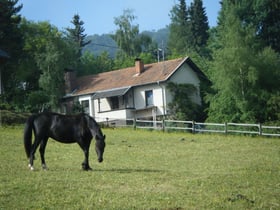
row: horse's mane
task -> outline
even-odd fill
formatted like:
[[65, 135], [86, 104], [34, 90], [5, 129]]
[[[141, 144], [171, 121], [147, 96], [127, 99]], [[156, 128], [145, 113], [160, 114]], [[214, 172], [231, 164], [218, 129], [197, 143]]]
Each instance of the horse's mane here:
[[100, 127], [94, 118], [87, 114], [83, 114], [83, 115], [85, 118], [87, 122], [89, 129], [93, 131], [99, 138], [102, 138], [103, 136], [103, 134], [100, 128]]

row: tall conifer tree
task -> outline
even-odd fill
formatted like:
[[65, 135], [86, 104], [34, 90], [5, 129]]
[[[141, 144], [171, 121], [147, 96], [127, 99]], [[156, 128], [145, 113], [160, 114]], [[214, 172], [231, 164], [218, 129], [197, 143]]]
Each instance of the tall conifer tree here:
[[191, 38], [190, 42], [193, 49], [201, 56], [205, 54], [205, 49], [209, 36], [208, 32], [209, 28], [208, 19], [206, 15], [205, 8], [204, 9], [202, 0], [194, 0], [191, 4], [189, 11], [190, 15], [190, 24]]
[[73, 43], [74, 43], [77, 50], [77, 54], [78, 58], [79, 61], [82, 55], [82, 48], [90, 43], [91, 41], [85, 41], [87, 34], [84, 33], [85, 30], [83, 26], [84, 24], [84, 23], [81, 19], [80, 21], [80, 16], [77, 14], [75, 14], [71, 22], [74, 26], [74, 28], [67, 28], [68, 34], [68, 36]]

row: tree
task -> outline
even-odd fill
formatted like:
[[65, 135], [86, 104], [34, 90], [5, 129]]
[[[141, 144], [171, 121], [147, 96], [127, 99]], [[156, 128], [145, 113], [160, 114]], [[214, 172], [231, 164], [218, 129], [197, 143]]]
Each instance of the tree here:
[[23, 5], [17, 5], [18, 0], [0, 0], [0, 48], [6, 52], [7, 52], [10, 58], [8, 60], [5, 65], [1, 66], [2, 78], [4, 93], [1, 98], [6, 102], [10, 102], [18, 96], [17, 88], [20, 84], [16, 79], [16, 74], [18, 62], [22, 47], [22, 36], [20, 32], [19, 25], [21, 20], [21, 16], [17, 13], [19, 13]]
[[19, 29], [19, 25], [21, 20], [21, 16], [18, 14], [22, 8], [22, 5], [16, 6], [18, 2], [18, 0], [0, 0], [0, 43], [1, 49], [6, 51], [10, 56], [12, 59], [17, 56], [19, 52], [17, 51], [21, 50], [21, 45], [22, 41], [21, 36]]
[[194, 53], [198, 54], [201, 56], [208, 56], [206, 49], [206, 45], [209, 37], [208, 30], [209, 30], [208, 19], [205, 12], [205, 9], [201, 0], [195, 0], [191, 4], [189, 8], [187, 6], [185, 0], [180, 0], [179, 4], [173, 7], [170, 13], [171, 21], [170, 28], [170, 32], [168, 44], [169, 50], [170, 48], [174, 57], [178, 56], [190, 55]]
[[115, 33], [112, 37], [116, 42], [120, 49], [129, 57], [135, 57], [139, 56], [139, 54], [147, 49], [151, 43], [152, 42], [150, 37], [144, 34], [139, 34], [139, 26], [137, 25], [133, 25], [133, 21], [137, 18], [133, 14], [132, 10], [126, 9], [128, 10], [124, 10], [123, 15], [120, 16], [115, 18], [114, 21], [115, 24], [118, 28]]
[[20, 102], [21, 104], [20, 109], [27, 111], [38, 112], [44, 107], [48, 107], [53, 109], [57, 108], [60, 99], [64, 93], [64, 68], [71, 68], [75, 59], [75, 52], [71, 44], [56, 27], [52, 26], [49, 22], [40, 22], [36, 23], [23, 19], [20, 28], [21, 29], [24, 41], [23, 52], [18, 65], [17, 78], [24, 86], [24, 88], [16, 88], [21, 94]]
[[223, 1], [222, 11], [220, 14], [220, 24], [217, 29], [217, 44], [213, 54], [213, 60], [209, 74], [213, 83], [214, 93], [208, 96], [210, 103], [208, 121], [256, 122], [264, 122], [277, 119], [277, 116], [270, 111], [277, 109], [276, 103], [279, 99], [280, 78], [279, 69], [279, 56], [274, 50], [269, 47], [263, 47], [255, 31], [255, 27], [239, 17], [240, 11], [240, 5], [230, 1]]
[[80, 16], [77, 14], [75, 14], [71, 22], [74, 26], [74, 28], [67, 28], [68, 36], [69, 40], [72, 42], [75, 47], [77, 51], [77, 60], [81, 60], [80, 59], [82, 55], [82, 49], [91, 42], [90, 40], [88, 41], [85, 40], [87, 35], [88, 34], [84, 34], [85, 29], [83, 28], [84, 23], [81, 19], [80, 21]]
[[267, 0], [265, 1], [257, 1], [256, 5], [257, 21], [257, 26], [258, 36], [263, 40], [265, 45], [269, 46], [273, 49], [278, 53], [280, 53], [280, 26], [279, 28], [280, 22], [280, 1], [274, 0]]
[[188, 52], [190, 44], [190, 27], [189, 14], [185, 0], [180, 0], [180, 1], [179, 5], [175, 5], [172, 9], [170, 13], [171, 23], [169, 27], [170, 27], [170, 32], [168, 42], [168, 47], [172, 52], [173, 55], [184, 55]]
[[82, 55], [81, 60], [81, 68], [79, 72], [79, 76], [84, 75], [96, 74], [107, 71], [113, 69], [113, 61], [109, 56], [108, 52], [105, 52], [105, 51], [99, 55], [96, 56], [88, 51], [87, 51]]
[[191, 4], [189, 11], [190, 17], [190, 29], [191, 37], [190, 44], [194, 51], [198, 53], [198, 54], [202, 56], [206, 55], [206, 50], [205, 50], [209, 36], [208, 31], [209, 30], [208, 19], [206, 15], [205, 9], [203, 6], [203, 4], [202, 0], [194, 0]]
[[60, 49], [60, 45], [59, 40], [51, 40], [46, 47], [45, 52], [37, 56], [36, 60], [39, 68], [42, 72], [39, 81], [39, 85], [48, 97], [48, 103], [45, 105], [49, 108], [55, 109], [58, 107], [60, 98], [64, 95], [64, 69], [66, 65], [63, 58], [63, 53]]
[[244, 26], [250, 26], [254, 27], [256, 37], [259, 39], [257, 43], [262, 45], [262, 47], [269, 46], [278, 53], [280, 53], [280, 30], [279, 26], [280, 22], [280, 2], [276, 0], [268, 0], [264, 1], [258, 0], [246, 0], [238, 1], [224, 0], [220, 2], [222, 3], [222, 8], [218, 17], [218, 27], [222, 25], [226, 15], [226, 9], [230, 7], [231, 5], [235, 5], [235, 14], [242, 22]]

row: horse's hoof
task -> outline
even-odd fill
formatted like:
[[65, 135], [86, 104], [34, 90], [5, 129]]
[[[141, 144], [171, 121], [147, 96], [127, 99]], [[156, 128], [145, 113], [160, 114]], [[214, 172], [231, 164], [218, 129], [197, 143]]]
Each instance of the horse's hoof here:
[[30, 170], [33, 171], [36, 169], [33, 167], [31, 167]]
[[85, 171], [91, 171], [92, 169], [92, 168], [88, 166], [84, 166], [81, 168]]
[[43, 170], [46, 171], [48, 170], [48, 168], [46, 164], [43, 164], [42, 167]]
[[32, 171], [34, 171], [35, 170], [33, 166], [30, 165], [32, 164], [28, 164], [29, 169]]

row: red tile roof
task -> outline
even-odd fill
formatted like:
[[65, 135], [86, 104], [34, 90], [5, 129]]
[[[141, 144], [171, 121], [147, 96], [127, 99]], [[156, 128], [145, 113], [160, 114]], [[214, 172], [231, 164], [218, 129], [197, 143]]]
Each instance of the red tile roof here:
[[110, 90], [120, 88], [136, 86], [153, 83], [165, 81], [186, 61], [191, 59], [187, 58], [183, 58], [165, 61], [157, 63], [148, 64], [144, 65], [144, 71], [140, 74], [137, 75], [135, 67], [130, 67], [128, 68], [101, 73], [94, 75], [90, 75], [77, 78], [77, 90], [72, 95], [81, 95], [94, 93], [100, 91]]

